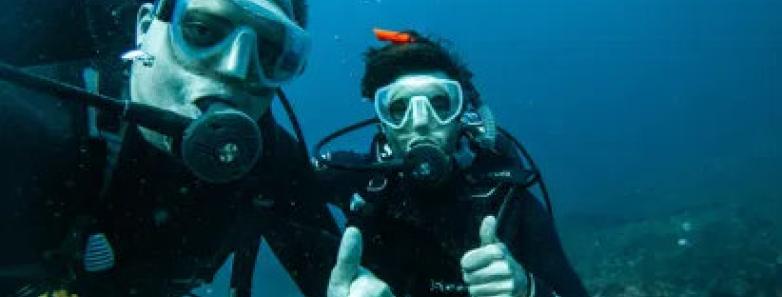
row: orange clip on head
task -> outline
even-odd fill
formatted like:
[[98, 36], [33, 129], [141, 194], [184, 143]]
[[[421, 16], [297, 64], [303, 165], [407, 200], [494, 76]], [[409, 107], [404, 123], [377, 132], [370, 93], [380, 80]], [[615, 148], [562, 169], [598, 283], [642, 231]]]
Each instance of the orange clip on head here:
[[372, 30], [379, 41], [385, 41], [390, 42], [395, 45], [406, 44], [415, 42], [415, 41], [412, 35], [408, 33], [393, 31], [376, 28]]

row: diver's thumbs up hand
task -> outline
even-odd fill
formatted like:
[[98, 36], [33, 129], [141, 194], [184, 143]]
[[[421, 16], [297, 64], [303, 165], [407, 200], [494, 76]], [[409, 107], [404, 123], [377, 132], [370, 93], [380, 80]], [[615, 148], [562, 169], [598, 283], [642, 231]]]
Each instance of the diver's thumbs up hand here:
[[362, 236], [359, 230], [354, 227], [348, 227], [345, 231], [342, 238], [339, 249], [336, 263], [331, 272], [327, 293], [327, 297], [394, 297], [386, 283], [375, 277], [372, 273], [360, 266], [363, 247]]
[[496, 230], [497, 224], [495, 216], [486, 216], [483, 220], [479, 230], [479, 235], [481, 243], [481, 247], [499, 242], [496, 235]]
[[328, 289], [327, 293], [328, 297], [344, 297], [348, 296], [350, 285], [357, 275], [358, 275], [363, 246], [362, 241], [362, 236], [359, 230], [353, 227], [348, 227], [343, 234], [339, 248], [336, 263], [331, 272]]
[[483, 219], [479, 232], [481, 246], [466, 253], [461, 260], [461, 265], [464, 279], [471, 297], [486, 296], [494, 296], [513, 297], [522, 296], [526, 293], [528, 284], [525, 270], [513, 257], [504, 244], [497, 239], [496, 232], [497, 222], [495, 216], [488, 216]]

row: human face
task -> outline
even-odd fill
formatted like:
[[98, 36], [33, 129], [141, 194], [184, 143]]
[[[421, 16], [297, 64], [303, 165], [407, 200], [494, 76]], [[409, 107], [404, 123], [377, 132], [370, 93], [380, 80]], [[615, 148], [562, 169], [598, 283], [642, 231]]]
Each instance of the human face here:
[[458, 119], [463, 103], [461, 88], [456, 82], [452, 81], [442, 72], [428, 72], [401, 76], [385, 87], [380, 89], [376, 95], [384, 98], [375, 98], [376, 111], [381, 119], [381, 128], [394, 155], [402, 157], [411, 151], [418, 144], [433, 144], [448, 154], [455, 150], [459, 132], [459, 123]]
[[[140, 49], [154, 57], [154, 61], [149, 64], [134, 62], [131, 69], [130, 88], [132, 100], [175, 112], [191, 118], [197, 118], [214, 101], [226, 104], [246, 114], [256, 121], [268, 110], [276, 87], [298, 74], [309, 46], [308, 35], [288, 17], [289, 7], [281, 7], [268, 0], [177, 0], [170, 23], [156, 19], [150, 4], [140, 8], [137, 29], [137, 42]], [[164, 149], [170, 151], [172, 141], [163, 135], [147, 130], [142, 130], [146, 139]]]

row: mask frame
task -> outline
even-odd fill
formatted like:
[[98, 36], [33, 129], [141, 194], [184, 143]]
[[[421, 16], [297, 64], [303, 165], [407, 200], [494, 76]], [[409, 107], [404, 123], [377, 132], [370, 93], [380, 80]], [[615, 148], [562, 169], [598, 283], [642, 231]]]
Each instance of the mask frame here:
[[[454, 121], [461, 113], [464, 107], [464, 95], [461, 85], [458, 81], [428, 76], [411, 76], [380, 88], [375, 92], [374, 101], [375, 112], [382, 123], [394, 129], [401, 129], [413, 116], [414, 110], [423, 108], [428, 109], [428, 113], [441, 125], [446, 125]], [[441, 111], [436, 108], [431, 104], [434, 99], [424, 95], [414, 95], [400, 99], [395, 97], [398, 93], [403, 92], [405, 88], [414, 88], [417, 87], [430, 87], [436, 90], [444, 92], [448, 100], [448, 108], [445, 112], [445, 116], [441, 115]], [[399, 120], [395, 119], [392, 111], [393, 105], [404, 101], [406, 105], [404, 114]], [[442, 94], [433, 97], [444, 96]]]
[[[281, 85], [293, 79], [304, 71], [311, 48], [311, 38], [306, 30], [293, 21], [293, 12], [288, 0], [284, 2], [289, 5], [283, 5], [282, 10], [269, 0], [229, 0], [251, 15], [251, 19], [259, 19], [274, 25], [280, 35], [276, 45], [271, 47], [265, 46], [262, 40], [265, 32], [260, 32], [251, 26], [243, 25], [236, 26], [218, 42], [209, 46], [198, 46], [192, 45], [182, 36], [183, 18], [189, 0], [160, 0], [155, 7], [155, 17], [160, 21], [170, 23], [170, 40], [175, 54], [180, 61], [187, 65], [197, 65], [206, 64], [212, 68], [217, 67], [212, 60], [219, 59], [222, 55], [236, 54], [231, 52], [233, 47], [249, 47], [249, 52], [245, 49], [239, 50], [241, 56], [236, 58], [241, 63], [248, 63], [251, 71], [258, 75], [257, 85], [273, 88]], [[239, 45], [235, 43], [252, 43], [252, 45]], [[266, 54], [271, 56], [260, 56]]]

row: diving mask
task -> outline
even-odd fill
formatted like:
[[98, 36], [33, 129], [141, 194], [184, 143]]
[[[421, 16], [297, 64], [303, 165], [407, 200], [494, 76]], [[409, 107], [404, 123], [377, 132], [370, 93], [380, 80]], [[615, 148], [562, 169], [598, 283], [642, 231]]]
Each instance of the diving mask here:
[[173, 9], [170, 30], [171, 41], [174, 54], [180, 63], [187, 67], [212, 70], [216, 72], [243, 79], [247, 79], [260, 87], [276, 87], [301, 73], [306, 63], [306, 58], [310, 49], [310, 38], [307, 32], [292, 20], [290, 5], [279, 6], [268, 0], [241, 0], [219, 1], [195, 0], [177, 0]]
[[392, 83], [377, 90], [374, 98], [376, 113], [381, 122], [394, 129], [400, 129], [415, 116], [426, 111], [441, 125], [449, 124], [457, 118], [461, 112], [464, 100], [461, 85], [455, 80], [446, 79], [423, 75], [404, 77]]

